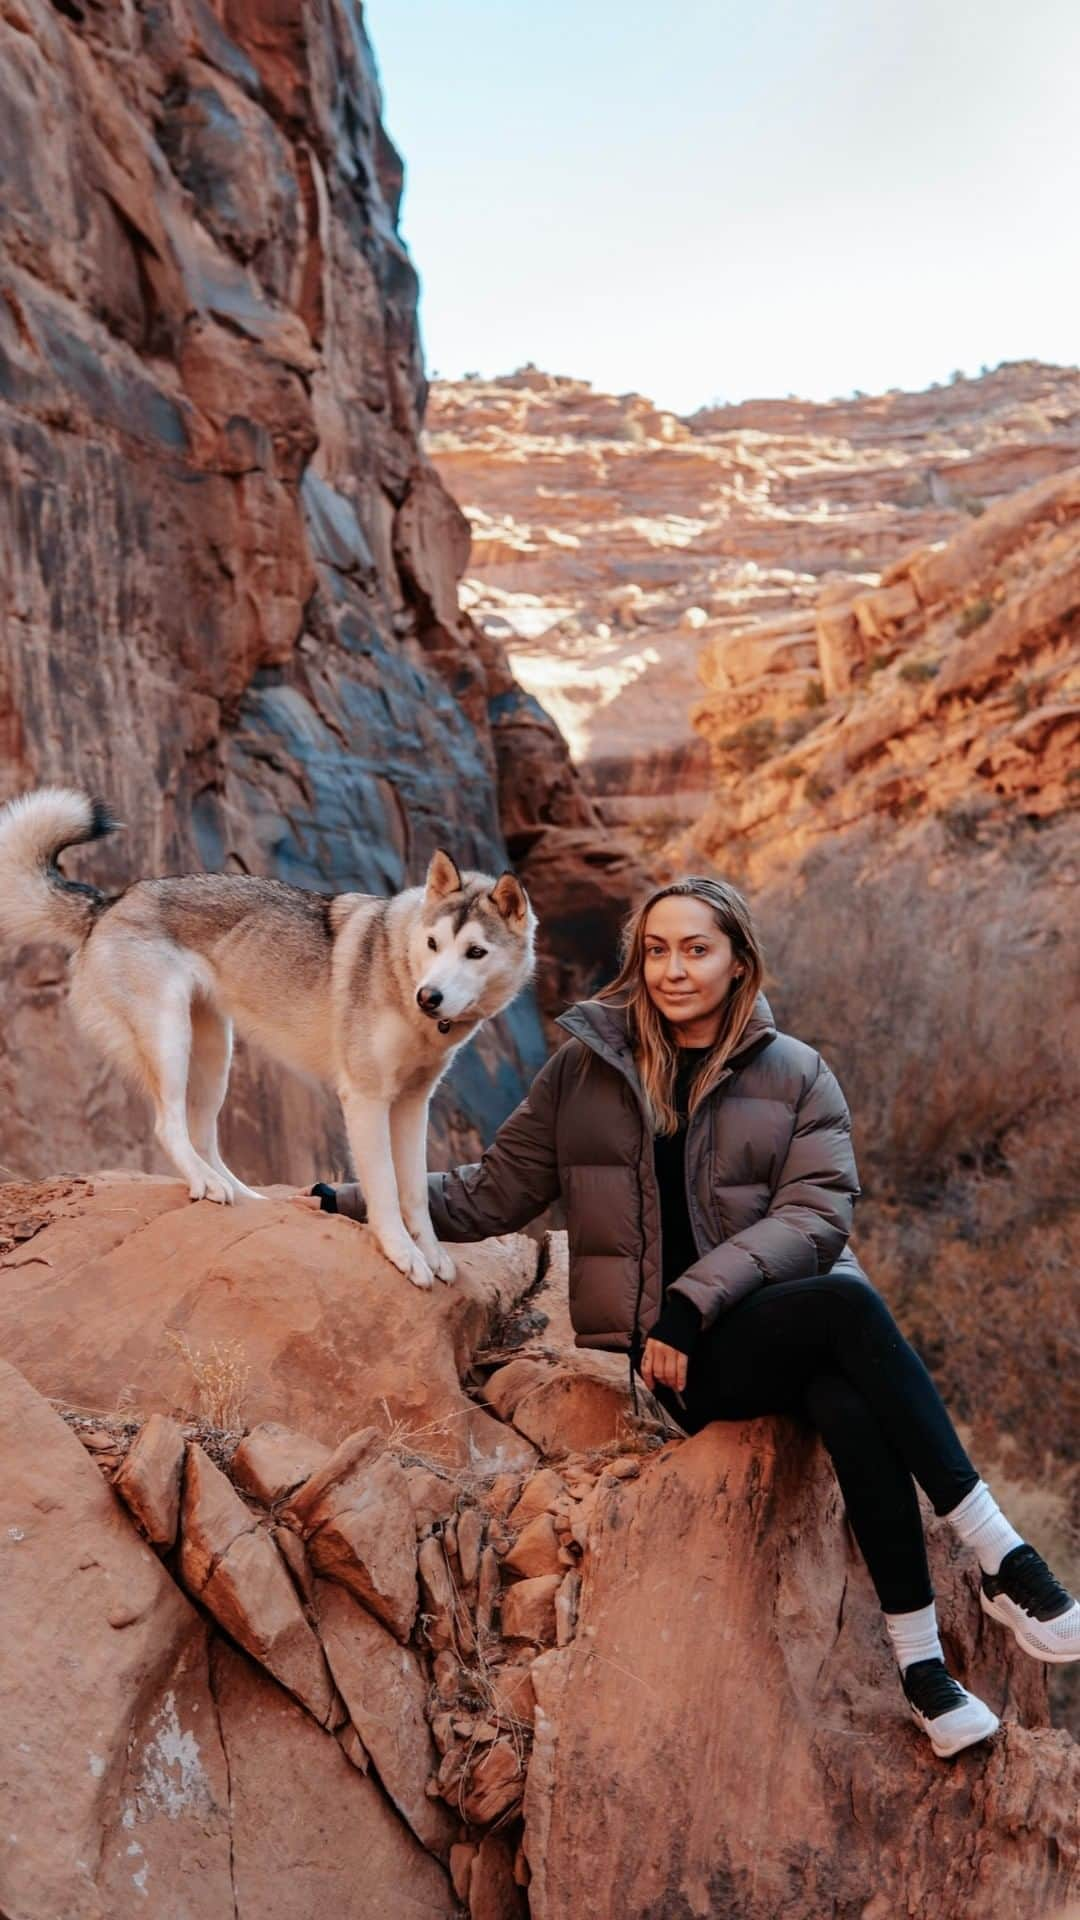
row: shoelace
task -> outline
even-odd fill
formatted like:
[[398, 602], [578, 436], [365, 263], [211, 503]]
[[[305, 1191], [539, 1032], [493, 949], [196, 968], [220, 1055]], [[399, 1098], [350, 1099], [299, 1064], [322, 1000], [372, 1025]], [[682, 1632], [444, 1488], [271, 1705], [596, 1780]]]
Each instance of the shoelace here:
[[1068, 1610], [1073, 1603], [1072, 1597], [1056, 1578], [1037, 1551], [1026, 1543], [1006, 1557], [997, 1575], [992, 1577], [1009, 1598], [1040, 1620], [1051, 1619]]
[[914, 1663], [905, 1670], [903, 1677], [904, 1690], [911, 1702], [926, 1719], [935, 1718], [964, 1704], [967, 1696], [958, 1682], [949, 1675], [942, 1661], [938, 1658]]

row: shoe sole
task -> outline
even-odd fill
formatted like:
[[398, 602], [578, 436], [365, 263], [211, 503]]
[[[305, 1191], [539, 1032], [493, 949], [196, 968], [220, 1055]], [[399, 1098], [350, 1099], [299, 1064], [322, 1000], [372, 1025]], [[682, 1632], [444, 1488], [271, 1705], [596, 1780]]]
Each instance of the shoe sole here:
[[909, 1702], [909, 1709], [918, 1728], [928, 1737], [932, 1750], [937, 1757], [948, 1758], [988, 1738], [997, 1731], [1000, 1725], [999, 1718], [987, 1707], [987, 1723], [981, 1730], [970, 1733], [950, 1745], [943, 1745], [935, 1741], [932, 1731], [932, 1723], [925, 1723], [918, 1715], [913, 1706]]
[[1011, 1631], [1019, 1646], [1031, 1657], [1038, 1661], [1049, 1664], [1066, 1664], [1080, 1660], [1080, 1651], [1053, 1652], [1041, 1647], [1027, 1639], [1020, 1624], [998, 1609], [998, 1603], [980, 1590], [980, 1605], [985, 1614]]

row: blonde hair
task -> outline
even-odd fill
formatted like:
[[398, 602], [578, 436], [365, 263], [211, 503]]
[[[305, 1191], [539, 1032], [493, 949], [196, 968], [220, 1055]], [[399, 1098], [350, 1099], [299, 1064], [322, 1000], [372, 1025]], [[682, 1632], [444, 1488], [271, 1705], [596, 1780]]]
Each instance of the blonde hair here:
[[718, 929], [728, 936], [742, 977], [732, 981], [721, 1010], [721, 1024], [715, 1043], [694, 1079], [688, 1107], [692, 1114], [716, 1084], [728, 1058], [735, 1051], [751, 1017], [764, 974], [764, 952], [745, 897], [730, 883], [689, 875], [654, 890], [627, 917], [620, 936], [620, 972], [595, 998], [615, 1000], [628, 1011], [628, 1026], [647, 1107], [656, 1133], [664, 1135], [676, 1132], [678, 1119], [674, 1104], [674, 1088], [679, 1049], [672, 1028], [649, 996], [645, 981], [644, 959], [645, 923], [652, 906], [667, 896], [698, 898], [711, 910]]

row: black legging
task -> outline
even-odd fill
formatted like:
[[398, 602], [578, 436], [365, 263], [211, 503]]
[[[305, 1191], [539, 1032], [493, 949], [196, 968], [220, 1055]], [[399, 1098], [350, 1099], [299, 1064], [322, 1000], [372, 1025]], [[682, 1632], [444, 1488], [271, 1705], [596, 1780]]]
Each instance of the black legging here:
[[934, 1598], [913, 1475], [939, 1514], [947, 1513], [976, 1485], [980, 1477], [963, 1448], [927, 1368], [899, 1330], [885, 1302], [871, 1285], [854, 1276], [836, 1274], [762, 1285], [722, 1315], [700, 1338], [689, 1360], [684, 1408], [667, 1387], [657, 1386], [656, 1396], [683, 1430], [693, 1433], [712, 1420], [739, 1420], [774, 1413], [801, 1413], [818, 1430], [832, 1459], [851, 1523], [884, 1611], [894, 1614], [925, 1607]]

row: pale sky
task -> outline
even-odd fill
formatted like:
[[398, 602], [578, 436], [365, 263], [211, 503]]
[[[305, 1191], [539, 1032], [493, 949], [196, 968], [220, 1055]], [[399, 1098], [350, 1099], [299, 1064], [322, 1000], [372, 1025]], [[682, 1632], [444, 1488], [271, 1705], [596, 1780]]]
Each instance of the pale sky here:
[[529, 360], [617, 392], [636, 389], [681, 412], [715, 399], [794, 393], [815, 398], [947, 380], [950, 373], [1028, 356], [1071, 365], [1079, 356], [1080, 0], [652, 0], [370, 0], [364, 11], [381, 72], [386, 123], [407, 164], [402, 227], [422, 280], [421, 321], [429, 373], [505, 372]]

